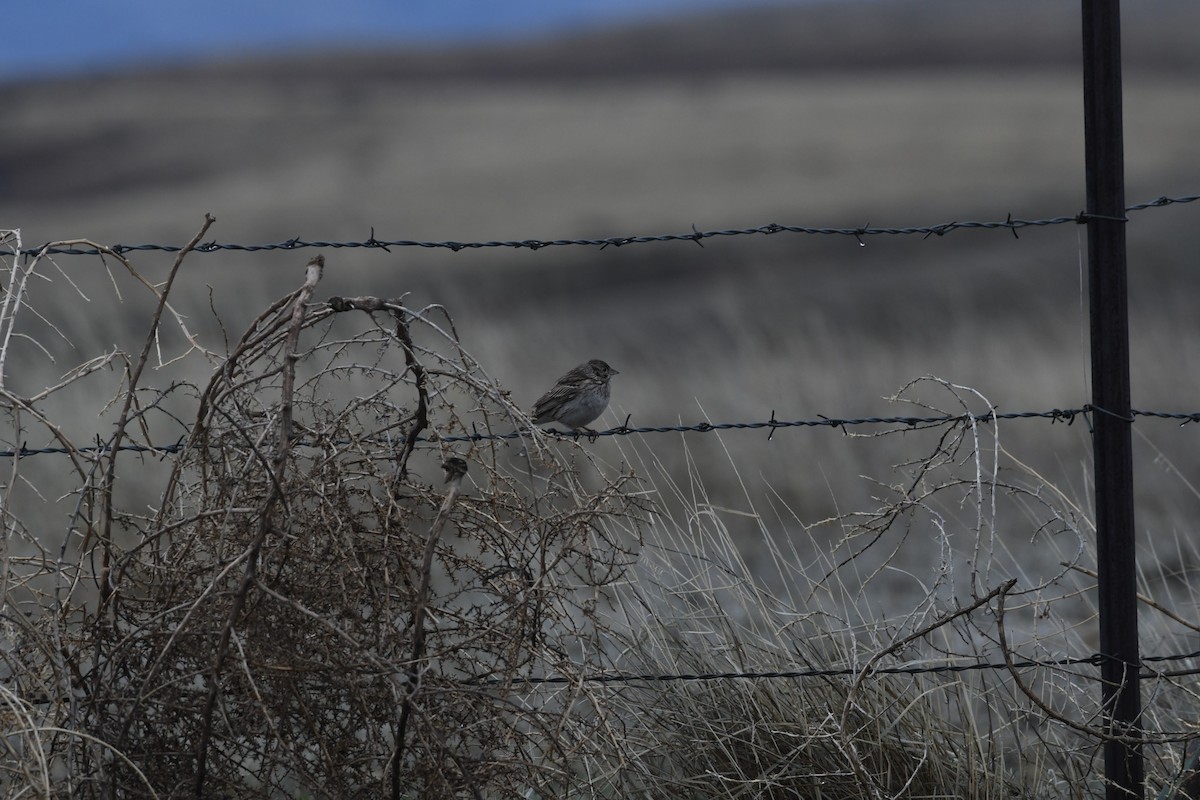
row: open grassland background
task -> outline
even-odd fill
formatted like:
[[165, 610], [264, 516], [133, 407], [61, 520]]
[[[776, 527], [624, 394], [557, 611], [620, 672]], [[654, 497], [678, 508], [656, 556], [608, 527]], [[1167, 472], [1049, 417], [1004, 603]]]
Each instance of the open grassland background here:
[[[163, 496], [171, 460], [120, 455], [113, 515], [103, 513], [103, 459], [72, 473], [59, 455], [24, 458], [5, 467], [6, 601], [61, 613], [4, 618], [7, 707], [29, 721], [5, 766], [26, 786], [14, 764], [53, 751], [53, 767], [90, 781], [122, 746], [182, 795], [206, 752], [232, 793], [345, 795], [382, 786], [394, 741], [392, 706], [416, 699], [412, 785], [448, 797], [485, 784], [491, 796], [592, 794], [846, 796], [1084, 797], [1099, 790], [1097, 738], [1072, 732], [1099, 714], [1091, 667], [868, 677], [870, 666], [1089, 656], [1096, 648], [1088, 426], [1035, 420], [873, 435], [880, 427], [814, 428], [536, 442], [453, 448], [472, 465], [435, 569], [435, 655], [412, 655], [408, 617], [424, 602], [411, 576], [440, 497], [442, 447], [416, 450], [404, 492], [389, 493], [390, 456], [374, 436], [412, 404], [411, 380], [390, 325], [312, 305], [294, 363], [278, 329], [205, 404], [210, 442], [274, 435], [278, 375], [296, 363], [298, 425], [338, 448], [294, 448], [281, 501], [284, 536], [265, 526], [277, 484], [235, 447], [188, 450], [182, 480]], [[538, 42], [462, 50], [313, 53], [0, 86], [0, 229], [20, 228], [26, 248], [50, 240], [184, 244], [212, 212], [211, 239], [248, 244], [300, 239], [470, 240], [599, 237], [784, 224], [854, 228], [1072, 215], [1084, 207], [1083, 140], [1077, 4], [904, 1], [738, 12]], [[599, 426], [803, 419], [1078, 407], [1089, 400], [1085, 228], [1070, 224], [1020, 231], [955, 231], [944, 237], [743, 237], [590, 249], [329, 249], [317, 295], [403, 297], [418, 353], [435, 366], [434, 424], [507, 429], [565, 369], [594, 356], [615, 365], [614, 404]], [[79, 446], [112, 436], [126, 367], [142, 349], [156, 298], [114, 259], [65, 256], [35, 262], [20, 316], [1, 319], [5, 391], [32, 398], [80, 364], [122, 355], [34, 405]], [[201, 389], [262, 308], [298, 285], [311, 251], [192, 253], [179, 275], [127, 429], [132, 440], [172, 444], [188, 434]], [[1129, 202], [1200, 192], [1200, 9], [1165, 0], [1127, 5], [1126, 143]], [[1136, 213], [1128, 224], [1134, 407], [1200, 411], [1199, 203]], [[1146, 653], [1194, 650], [1198, 426], [1141, 419], [1134, 427], [1140, 545]], [[1152, 787], [1169, 785], [1197, 719], [1193, 679], [1147, 681], [1147, 729], [1180, 735], [1147, 747]], [[599, 668], [651, 673], [795, 670], [829, 665], [865, 671], [821, 680], [601, 684], [576, 679]], [[91, 521], [110, 524], [119, 571], [111, 632], [93, 600], [111, 550]], [[9, 415], [5, 447], [56, 444], [25, 410]], [[234, 629], [262, 652], [213, 659], [213, 642]], [[174, 256], [132, 252], [138, 276], [163, 281]], [[428, 667], [445, 682], [424, 693], [382, 680]], [[239, 558], [279, 567], [252, 593]], [[460, 649], [479, 632], [449, 624], [455, 608], [498, 638]], [[486, 672], [507, 685], [503, 692], [467, 690], [457, 679]], [[548, 671], [570, 676], [569, 685], [527, 689], [519, 680]], [[226, 684], [200, 714], [199, 689], [222, 674]], [[28, 263], [6, 257], [8, 295]], [[236, 595], [258, 604], [243, 616], [220, 605]], [[278, 696], [242, 691], [239, 669]], [[62, 727], [97, 735], [95, 745], [53, 733]]]
[[[915, 3], [822, 5], [813, 9], [739, 14], [594, 34], [574, 40], [469, 51], [311, 54], [0, 87], [1, 225], [21, 229], [27, 246], [55, 239], [184, 243], [209, 211], [218, 218], [210, 237], [231, 242], [384, 238], [477, 240], [611, 236], [786, 223], [817, 226], [896, 225], [1073, 214], [1083, 207], [1081, 95], [1076, 6]], [[1020, 233], [959, 231], [942, 239], [774, 236], [597, 249], [331, 250], [323, 292], [408, 297], [409, 307], [441, 302], [454, 313], [465, 346], [526, 407], [559, 375], [584, 358], [603, 357], [620, 370], [607, 423], [643, 425], [923, 413], [882, 399], [927, 373], [976, 389], [1003, 412], [1078, 406], [1088, 401], [1084, 229], [1066, 225]], [[844, 512], [872, 507], [883, 483], [904, 482], [891, 469], [929, 448], [919, 435], [849, 440], [837, 429], [802, 430], [647, 438], [663, 474], [677, 480], [691, 468], [753, 559], [764, 529], [812, 557], [841, 545], [836, 530], [805, 528]], [[1129, 201], [1196, 192], [1200, 182], [1200, 108], [1192, 6], [1164, 1], [1130, 8], [1125, 125]], [[1197, 205], [1138, 213], [1129, 226], [1135, 408], [1193, 411], [1197, 409]], [[61, 277], [33, 287], [34, 306], [56, 305], [61, 338], [47, 327], [29, 331], [57, 360], [20, 340], [8, 381], [14, 392], [32, 395], [72, 366], [116, 345], [135, 350], [153, 299], [91, 257], [59, 257], [56, 263], [89, 299], [85, 303]], [[209, 341], [221, 341], [211, 308], [238, 331], [269, 301], [294, 285], [307, 253], [221, 253], [191, 257], [173, 295], [175, 305]], [[1198, 466], [1192, 428], [1142, 420], [1136, 427], [1138, 522], [1146, 547], [1191, 536], [1198, 498], [1189, 483]], [[1090, 500], [1087, 426], [1031, 421], [1002, 424], [1001, 443], [1085, 508]], [[117, 375], [105, 372], [90, 392], [52, 397], [46, 411], [80, 441], [104, 430]], [[999, 533], [1037, 571], [1054, 571], [1061, 555], [1033, 542], [1041, 519], [1013, 516]], [[889, 561], [899, 572], [927, 567], [932, 540], [917, 536]], [[159, 370], [152, 380], [196, 379], [209, 367], [195, 358]], [[1157, 581], [1189, 566], [1190, 552], [1148, 559]], [[162, 278], [171, 256], [136, 252], [132, 261], [150, 279]], [[955, 412], [954, 399], [926, 388], [910, 396]], [[628, 457], [609, 439], [594, 448], [614, 463]], [[154, 501], [156, 486], [149, 480], [126, 488]], [[55, 474], [52, 456], [29, 468]]]

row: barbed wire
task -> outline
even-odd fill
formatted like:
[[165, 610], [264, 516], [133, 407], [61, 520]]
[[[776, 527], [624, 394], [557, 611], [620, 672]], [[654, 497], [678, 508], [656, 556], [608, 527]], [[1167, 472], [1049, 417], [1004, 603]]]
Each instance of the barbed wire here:
[[[644, 682], [697, 682], [742, 679], [797, 679], [819, 677], [849, 677], [859, 675], [863, 669], [858, 667], [841, 667], [778, 671], [660, 674], [598, 673], [581, 677], [553, 676], [532, 676], [517, 678], [482, 678], [466, 682], [470, 685], [490, 686], [502, 682], [506, 685], [517, 684], [536, 686], [569, 684], [582, 682], [622, 684]], [[1015, 660], [1010, 664], [1006, 662], [983, 662], [949, 663], [920, 666], [870, 668], [870, 675], [903, 675], [948, 674], [977, 671], [1038, 668], [1054, 668], [1084, 665], [1099, 667], [1109, 657], [1099, 652], [1087, 656], [1045, 660]], [[1200, 651], [1141, 657], [1141, 664], [1174, 662], [1200, 658]], [[1170, 677], [1200, 674], [1200, 669], [1171, 670]], [[1151, 679], [1167, 675], [1151, 669], [1139, 675], [1143, 679]]]
[[[1091, 430], [1090, 414], [1099, 413], [1114, 415], [1111, 411], [1087, 403], [1083, 407], [1040, 411], [968, 413], [956, 415], [912, 416], [877, 416], [857, 418], [835, 418], [820, 416], [814, 419], [778, 420], [773, 413], [770, 420], [749, 422], [713, 423], [706, 422], [687, 425], [657, 426], [629, 426], [629, 417], [622, 425], [605, 430], [591, 431], [563, 431], [555, 429], [543, 430], [545, 434], [576, 440], [582, 438], [595, 439], [600, 437], [655, 433], [705, 433], [728, 430], [771, 430], [770, 439], [775, 429], [798, 427], [822, 427], [841, 428], [864, 425], [901, 425], [912, 429], [959, 423], [985, 424], [998, 420], [1045, 419], [1070, 425], [1079, 417], [1083, 417]], [[31, 448], [24, 444], [19, 448], [0, 451], [0, 458], [21, 458], [50, 454], [103, 454], [112, 452], [114, 448], [97, 439], [95, 445], [75, 448], [57, 447]], [[427, 443], [466, 442], [517, 439], [528, 434], [528, 430], [515, 430], [509, 432], [419, 436], [416, 441]], [[1141, 417], [1179, 421], [1181, 425], [1200, 422], [1200, 412], [1175, 412], [1135, 410], [1130, 411], [1129, 422]], [[186, 441], [182, 438], [175, 443], [160, 445], [127, 444], [117, 447], [115, 451], [160, 454], [176, 454], [186, 447]], [[324, 445], [316, 442], [300, 442], [315, 447]]]
[[[392, 247], [409, 247], [447, 249], [456, 252], [469, 249], [500, 248], [521, 248], [535, 250], [550, 247], [580, 246], [605, 248], [654, 242], [693, 241], [702, 246], [703, 240], [718, 237], [769, 235], [784, 233], [811, 235], [837, 235], [854, 237], [863, 245], [862, 237], [892, 235], [942, 236], [955, 230], [978, 229], [1008, 229], [1016, 236], [1019, 229], [1072, 223], [1084, 224], [1093, 219], [1114, 219], [1106, 216], [1080, 212], [1074, 215], [1031, 220], [1015, 219], [1010, 215], [1003, 221], [954, 221], [915, 227], [873, 227], [869, 225], [851, 228], [809, 227], [770, 223], [759, 227], [700, 231], [695, 228], [689, 233], [621, 236], [587, 239], [535, 239], [476, 241], [450, 241], [385, 240], [377, 239], [373, 227], [368, 238], [362, 241], [336, 241], [292, 239], [276, 243], [248, 244], [205, 242], [194, 248], [195, 252], [294, 250], [308, 248], [335, 249], [362, 248], [387, 250]], [[52, 247], [49, 242], [40, 247], [21, 249], [18, 254], [27, 258], [42, 255], [100, 255], [109, 251], [120, 255], [136, 251], [157, 251], [177, 254], [183, 246], [148, 243], [131, 245], [117, 244], [104, 250], [93, 247]], [[1200, 194], [1175, 197], [1165, 196], [1126, 207], [1126, 213], [1200, 201]]]

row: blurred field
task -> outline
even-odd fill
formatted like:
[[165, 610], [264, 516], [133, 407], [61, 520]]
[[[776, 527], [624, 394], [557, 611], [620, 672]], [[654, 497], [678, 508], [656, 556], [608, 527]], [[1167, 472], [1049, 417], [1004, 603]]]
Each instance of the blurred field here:
[[[245, 60], [164, 71], [1, 86], [0, 227], [21, 228], [27, 247], [56, 239], [184, 243], [211, 211], [218, 241], [258, 243], [292, 239], [407, 239], [460, 241], [649, 234], [779, 223], [812, 226], [906, 226], [961, 220], [1072, 215], [1083, 208], [1083, 152], [1077, 6], [1018, 3], [1000, 13], [983, 3], [867, 3], [693, 20], [482, 51], [317, 54], [276, 62]], [[1004, 412], [1079, 406], [1088, 401], [1084, 231], [1064, 225], [1011, 233], [959, 231], [942, 239], [757, 237], [604, 249], [329, 251], [325, 294], [399, 296], [450, 307], [468, 350], [525, 406], [568, 368], [589, 357], [603, 357], [620, 370], [608, 424], [648, 425], [905, 414], [915, 409], [883, 401], [911, 379], [930, 374], [977, 389]], [[879, 482], [928, 444], [920, 436], [849, 440], [834, 428], [783, 431], [648, 437], [645, 444], [677, 478], [693, 460], [715, 506], [763, 511], [773, 491], [793, 512], [764, 523], [781, 537], [844, 511], [872, 505]], [[1144, 3], [1131, 12], [1125, 94], [1128, 200], [1196, 193], [1200, 185], [1200, 103], [1196, 102], [1195, 9], [1183, 3]], [[1135, 407], [1197, 411], [1197, 205], [1139, 212], [1129, 224]], [[62, 256], [56, 263], [91, 300], [84, 304], [61, 282], [34, 286], [33, 305], [51, 316], [70, 346], [46, 327], [29, 331], [57, 357], [55, 365], [25, 342], [8, 386], [27, 395], [113, 344], [135, 351], [143, 337], [151, 298], [122, 275], [111, 282], [97, 259]], [[262, 306], [297, 283], [308, 253], [224, 253], [191, 256], [173, 298], [214, 349], [221, 346], [210, 303], [231, 332], [244, 328]], [[1144, 420], [1137, 425], [1139, 524], [1147, 540], [1188, 535], [1199, 500], [1187, 483], [1198, 467], [1191, 427]], [[1089, 464], [1086, 426], [1030, 421], [1003, 424], [1001, 442], [1086, 506]], [[47, 408], [83, 441], [104, 430], [98, 391]], [[149, 277], [162, 278], [171, 256], [135, 253], [131, 260]], [[201, 376], [210, 366], [196, 358], [156, 374], [155, 380]], [[1036, 521], [1009, 531], [1013, 547], [1028, 547]], [[916, 567], [928, 556], [914, 543], [900, 567]], [[606, 439], [596, 449], [616, 462], [626, 456]]]

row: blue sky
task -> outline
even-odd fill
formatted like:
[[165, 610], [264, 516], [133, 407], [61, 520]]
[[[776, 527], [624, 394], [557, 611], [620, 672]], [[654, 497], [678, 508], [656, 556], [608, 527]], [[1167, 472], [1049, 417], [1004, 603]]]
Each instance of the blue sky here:
[[431, 43], [529, 37], [634, 19], [745, 5], [752, 0], [205, 0], [6, 0], [4, 35], [0, 41], [0, 79], [104, 70], [149, 62], [176, 62], [228, 55], [266, 53], [303, 46], [398, 42]]

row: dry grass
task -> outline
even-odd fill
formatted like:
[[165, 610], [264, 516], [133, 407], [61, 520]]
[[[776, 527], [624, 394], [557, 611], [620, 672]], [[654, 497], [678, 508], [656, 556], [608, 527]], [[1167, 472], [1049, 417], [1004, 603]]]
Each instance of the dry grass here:
[[[61, 443], [67, 454], [12, 460], [5, 509], [4, 715], [11, 723], [0, 767], [4, 795], [146, 796], [639, 797], [1086, 797], [1101, 789], [1096, 668], [1085, 664], [938, 672], [928, 667], [1088, 657], [1093, 652], [1092, 531], [1082, 499], [1058, 491], [1001, 443], [1008, 426], [971, 424], [858, 432], [846, 442], [875, 448], [899, 440], [908, 458], [874, 484], [875, 501], [813, 522], [727, 452], [729, 474], [690, 455], [680, 470], [658, 456], [660, 440], [569, 441], [530, 431], [521, 438], [450, 442], [447, 436], [520, 430], [529, 418], [472, 354], [447, 309], [378, 297], [313, 299], [324, 259], [310, 260], [303, 281], [220, 348], [186, 332], [169, 299], [186, 250], [155, 294], [156, 312], [140, 352], [112, 354], [105, 363], [123, 363], [110, 409], [115, 431], [98, 452], [80, 448], [42, 410], [49, 398], [5, 391], [7, 447], [34, 436]], [[1150, 785], [1168, 788], [1186, 777], [1182, 752], [1198, 725], [1195, 691], [1184, 661], [1146, 682]], [[1176, 537], [1179, 570], [1146, 575], [1147, 641], [1160, 652], [1186, 649], [1196, 547]], [[33, 311], [22, 288], [51, 264], [7, 262], [3, 357], [29, 326], [54, 325], [69, 307]], [[931, 413], [987, 409], [987, 397], [946, 381], [924, 378], [901, 388], [894, 401]], [[140, 389], [147, 368], [176, 359], [156, 347], [169, 329], [184, 346], [176, 356], [215, 364], [205, 382]], [[188, 433], [155, 471], [112, 447], [155, 442], [183, 421]], [[28, 490], [63, 497], [71, 515], [63, 530]], [[54, 390], [74, 393], [105, 374], [93, 361]], [[452, 459], [463, 458], [467, 478], [442, 487], [429, 479]], [[143, 285], [132, 263], [109, 255], [124, 284]], [[708, 481], [742, 486], [738, 502], [711, 494]], [[31, 468], [59, 457], [71, 466], [55, 478]], [[143, 482], [148, 504], [122, 486], [126, 476]], [[784, 527], [802, 529], [810, 547], [779, 534]], [[587, 680], [601, 675], [705, 677]], [[746, 672], [789, 674], [749, 679], [716, 675]]]
[[[681, 510], [657, 517], [638, 564], [639, 595], [618, 611], [631, 632], [624, 651], [626, 670], [637, 674], [801, 673], [778, 678], [636, 683], [614, 692], [637, 768], [622, 770], [623, 790], [649, 786], [648, 796], [1087, 798], [1101, 794], [1098, 669], [1085, 664], [1045, 664], [1063, 659], [1087, 659], [1095, 651], [1094, 532], [1085, 507], [1053, 487], [1001, 445], [996, 428], [962, 423], [922, 440], [906, 428], [880, 433], [881, 438], [904, 438], [911, 457], [878, 485], [878, 506], [807, 525], [773, 495], [771, 502], [757, 507], [749, 478], [731, 461], [726, 467], [746, 488], [736, 509], [714, 502], [705, 488], [715, 465], [696, 466], [685, 476], [658, 461], [655, 441], [623, 444], [625, 457], [654, 479], [662, 506]], [[1187, 667], [1165, 663], [1145, 683], [1148, 787], [1170, 798], [1193, 772], [1184, 754], [1200, 723], [1194, 680]], [[1197, 600], [1187, 579], [1165, 586], [1152, 579], [1143, 582], [1143, 652], [1191, 652], [1196, 628], [1186, 612]], [[982, 399], [963, 387], [926, 379], [904, 389], [942, 395], [946, 411], [958, 413]], [[815, 560], [772, 535], [780, 515], [791, 515], [821, 547]], [[760, 530], [752, 545], [731, 534], [730, 520], [749, 518]], [[1055, 573], [1039, 576], [1027, 556], [1035, 550], [1059, 559]], [[1009, 668], [926, 672], [922, 668], [1008, 662]], [[1178, 538], [1182, 561], [1195, 565], [1198, 553], [1191, 539]], [[1040, 667], [1017, 666], [1026, 659], [1044, 662]]]
[[[173, 255], [5, 261], [3, 335], [6, 447], [63, 447], [68, 454], [9, 460], [4, 481], [4, 630], [5, 793], [31, 786], [84, 796], [118, 780], [132, 796], [191, 792], [200, 738], [207, 734], [207, 784], [280, 795], [391, 788], [388, 766], [405, 697], [411, 792], [601, 796], [1087, 796], [1098, 788], [1098, 743], [1072, 726], [1096, 723], [1092, 667], [1018, 669], [1033, 698], [1005, 671], [880, 676], [874, 669], [1002, 658], [997, 623], [1002, 586], [1008, 651], [1023, 659], [1090, 655], [1096, 648], [1087, 425], [1018, 420], [986, 430], [807, 429], [550, 443], [519, 457], [520, 444], [421, 445], [398, 484], [396, 453], [419, 396], [399, 332], [408, 327], [427, 376], [427, 413], [438, 431], [511, 430], [548, 381], [588, 356], [620, 368], [607, 424], [649, 425], [942, 411], [1076, 407], [1088, 399], [1082, 231], [1064, 226], [1012, 235], [963, 232], [938, 240], [743, 239], [584, 251], [335, 251], [320, 291], [397, 300], [371, 317], [337, 312], [314, 296], [301, 327], [291, 417], [306, 447], [280, 446], [288, 350], [286, 305], [260, 316], [299, 276], [297, 253], [190, 255], [161, 305]], [[316, 68], [255, 66], [3, 89], [1, 217], [35, 243], [73, 233], [105, 241], [187, 241], [200, 209], [221, 218], [206, 236], [227, 241], [380, 237], [473, 239], [610, 235], [781, 222], [841, 226], [1070, 214], [1083, 205], [1078, 73], [1070, 66], [923, 69], [889, 61], [887, 71], [660, 74], [652, 80], [422, 82]], [[1196, 469], [1191, 427], [1140, 419], [1134, 437], [1145, 653], [1194, 650]], [[1144, 212], [1129, 223], [1135, 407], [1186, 411], [1199, 390], [1192, 206]], [[1187, 75], [1149, 69], [1125, 81], [1129, 200], [1196, 192], [1197, 103]], [[1193, 685], [1183, 673], [1146, 681], [1149, 772], [1156, 792], [1181, 776], [1182, 751], [1198, 725]], [[793, 671], [831, 665], [851, 672], [814, 678], [527, 686], [514, 679], [531, 673]], [[441, 461], [457, 452], [470, 462], [462, 494], [442, 517]], [[178, 454], [87, 452], [119, 427], [127, 443], [182, 443]], [[421, 558], [432, 540], [431, 606], [423, 602]], [[485, 691], [455, 682], [482, 670], [500, 680]], [[422, 695], [408, 693], [414, 666], [431, 665]], [[407, 633], [427, 610], [430, 627], [421, 649]]]

